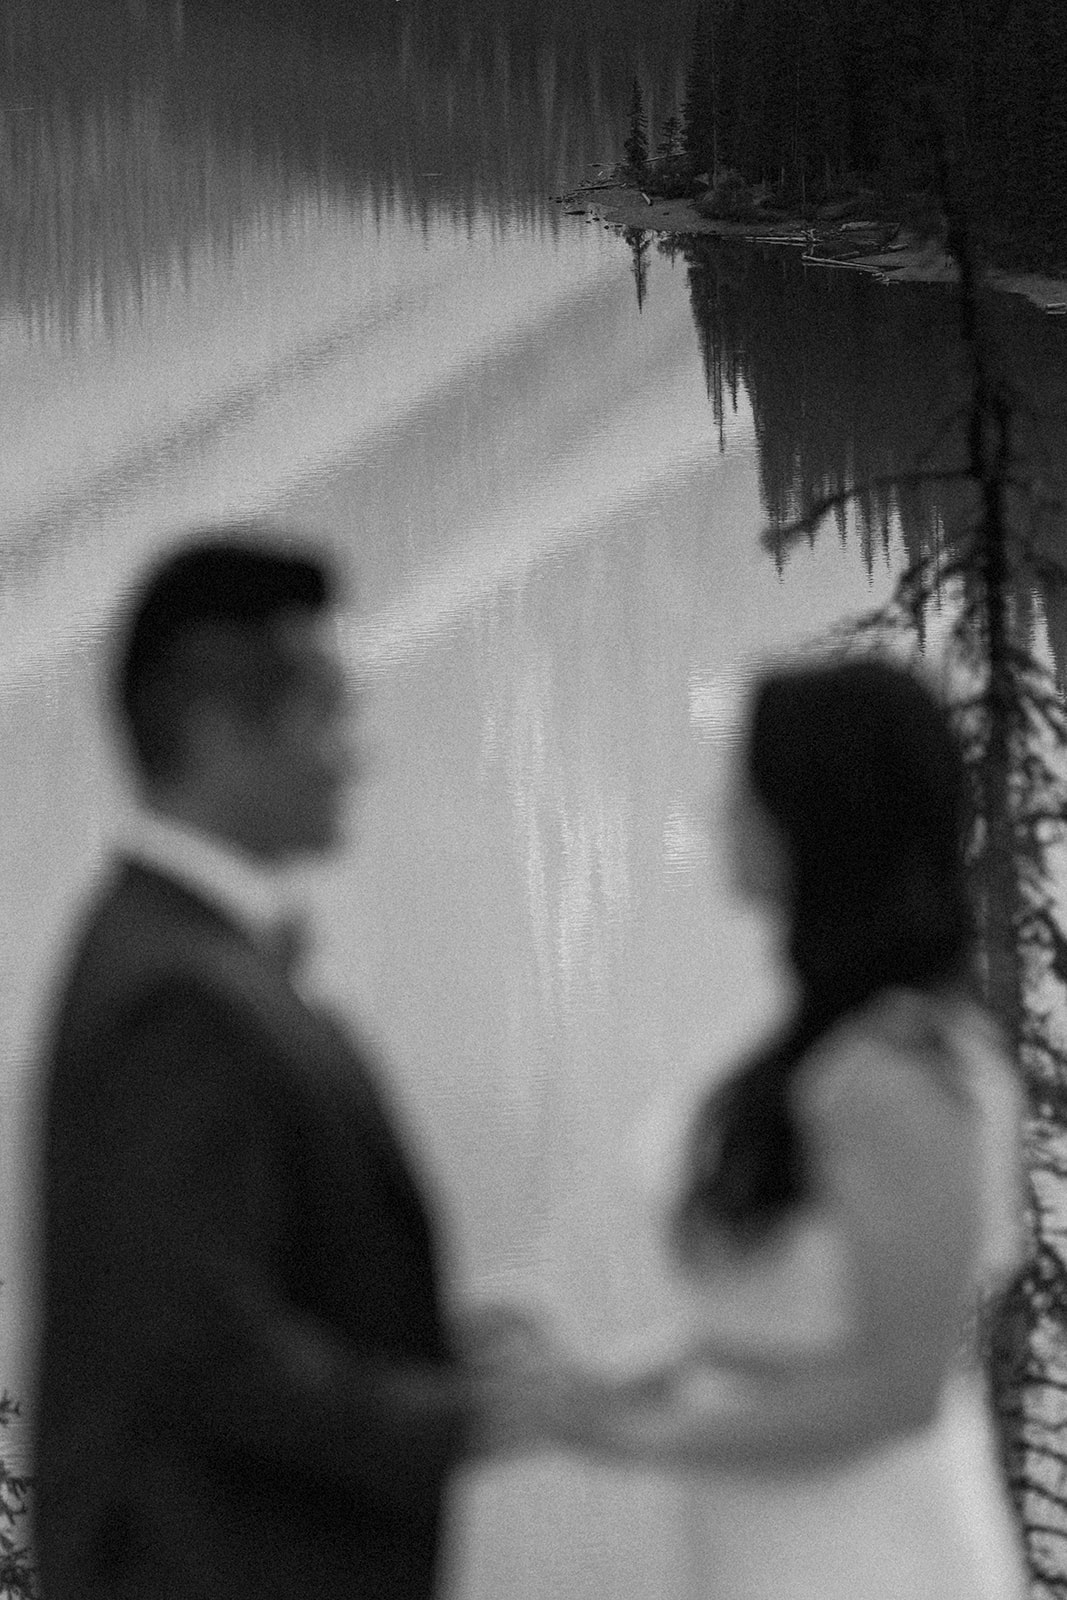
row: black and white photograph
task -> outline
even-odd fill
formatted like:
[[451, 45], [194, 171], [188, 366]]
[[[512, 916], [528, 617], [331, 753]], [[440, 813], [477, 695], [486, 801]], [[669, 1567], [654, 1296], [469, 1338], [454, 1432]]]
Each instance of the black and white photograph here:
[[0, 0], [0, 1600], [1067, 1600], [1067, 13], [1051, 0]]

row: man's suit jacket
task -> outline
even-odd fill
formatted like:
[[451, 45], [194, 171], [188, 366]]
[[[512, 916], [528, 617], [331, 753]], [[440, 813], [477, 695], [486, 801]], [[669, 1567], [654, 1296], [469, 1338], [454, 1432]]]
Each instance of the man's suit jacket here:
[[150, 869], [126, 862], [91, 907], [59, 1005], [50, 1052], [43, 1161], [44, 1253], [35, 1448], [35, 1536], [46, 1600], [419, 1600], [433, 1592], [445, 1477], [462, 1452], [470, 1415], [467, 1389], [442, 1327], [435, 1248], [427, 1213], [361, 1055], [338, 1026], [302, 1004], [283, 974], [241, 931], [188, 891]]

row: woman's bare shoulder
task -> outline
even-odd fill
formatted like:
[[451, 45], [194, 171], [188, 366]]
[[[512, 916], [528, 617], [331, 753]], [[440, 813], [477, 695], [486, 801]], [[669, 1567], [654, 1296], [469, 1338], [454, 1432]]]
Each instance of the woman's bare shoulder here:
[[924, 1114], [929, 1109], [964, 1117], [973, 1106], [973, 1062], [978, 1053], [1000, 1060], [994, 1032], [984, 1029], [981, 1009], [955, 999], [902, 989], [887, 990], [839, 1022], [816, 1043], [796, 1075], [794, 1107], [803, 1120], [820, 1122], [851, 1116], [862, 1118], [891, 1112]]
[[901, 1226], [912, 1213], [916, 1228], [925, 1228], [937, 1194], [947, 1214], [951, 1194], [969, 1206], [975, 1203], [987, 1123], [967, 1062], [961, 1059], [943, 1017], [930, 1014], [922, 996], [916, 1006], [909, 995], [894, 993], [835, 1028], [811, 1053], [797, 1078], [794, 1106], [807, 1155], [811, 1183], [818, 1202], [885, 1226], [893, 1215]]

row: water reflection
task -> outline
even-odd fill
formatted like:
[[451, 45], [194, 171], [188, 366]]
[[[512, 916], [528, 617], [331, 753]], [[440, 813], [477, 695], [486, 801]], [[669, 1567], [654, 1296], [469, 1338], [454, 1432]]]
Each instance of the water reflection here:
[[249, 226], [260, 227], [306, 195], [327, 206], [352, 197], [380, 223], [474, 231], [490, 216], [495, 227], [558, 230], [561, 218], [550, 197], [597, 163], [615, 159], [630, 73], [636, 65], [672, 91], [665, 42], [615, 60], [601, 35], [514, 28], [503, 13], [476, 26], [468, 15], [451, 28], [407, 0], [383, 16], [354, 9], [346, 28], [323, 39], [275, 31], [261, 20], [220, 22], [216, 8], [187, 8], [179, 26], [155, 5], [119, 11], [105, 4], [87, 5], [73, 21], [60, 7], [34, 11], [9, 2], [0, 70], [0, 307], [18, 313], [38, 335], [68, 337], [101, 326], [108, 332], [144, 310], [145, 297], [175, 281], [187, 283], [195, 252], [226, 259]]
[[689, 683], [690, 719], [693, 726], [699, 730], [704, 739], [729, 743], [738, 739], [743, 722], [744, 698], [750, 677], [743, 666], [736, 666], [727, 671], [709, 674], [696, 670], [690, 672]]
[[226, 261], [234, 255], [244, 234], [275, 217], [282, 228], [289, 205], [304, 197], [304, 186], [281, 166], [248, 149], [225, 147], [204, 127], [195, 156], [180, 140], [158, 96], [137, 93], [126, 102], [81, 102], [66, 99], [12, 107], [0, 122], [0, 288], [6, 315], [18, 314], [33, 337], [66, 341], [112, 335], [173, 289], [187, 291], [197, 258]]
[[[695, 326], [712, 404], [720, 422], [743, 390], [751, 405], [759, 451], [762, 501], [771, 527], [782, 527], [821, 496], [919, 471], [959, 470], [965, 460], [965, 416], [970, 378], [951, 292], [919, 285], [884, 286], [863, 275], [805, 268], [798, 253], [695, 239], [666, 246], [671, 259], [684, 259]], [[1056, 553], [1064, 539], [1067, 496], [1064, 443], [1067, 421], [1067, 334], [1020, 298], [990, 296], [989, 316], [1009, 384], [1017, 396], [1017, 447], [1022, 469], [1050, 501], [1034, 529], [1038, 549]], [[890, 562], [892, 537], [898, 531], [911, 562], [951, 543], [976, 512], [972, 486], [941, 482], [874, 490], [837, 516], [837, 534], [855, 547], [868, 574]], [[1022, 626], [1045, 629], [1062, 680], [1067, 669], [1067, 606], [1061, 585], [1018, 596]]]

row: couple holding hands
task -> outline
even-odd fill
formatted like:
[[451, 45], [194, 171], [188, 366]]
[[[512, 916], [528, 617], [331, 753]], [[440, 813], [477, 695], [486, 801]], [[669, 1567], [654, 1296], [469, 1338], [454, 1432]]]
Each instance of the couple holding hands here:
[[458, 1333], [445, 1316], [434, 1218], [364, 1047], [293, 982], [279, 869], [337, 846], [355, 762], [351, 705], [332, 627], [337, 599], [331, 567], [296, 539], [241, 526], [187, 541], [152, 572], [129, 606], [115, 660], [112, 699], [140, 802], [74, 939], [48, 1037], [41, 1177], [44, 1244], [35, 1423], [35, 1535], [45, 1600], [426, 1600], [435, 1594], [446, 1479], [463, 1462], [549, 1449], [686, 1477], [706, 1490], [710, 1600], [1024, 1600], [1025, 1569], [972, 1332], [977, 1305], [1019, 1270], [1025, 1247], [1019, 1104], [1010, 1066], [974, 991], [972, 926], [963, 868], [965, 773], [945, 708], [913, 675], [884, 661], [839, 658], [772, 671], [757, 684], [732, 789], [730, 824], [736, 887], [780, 912], [797, 999], [790, 1020], [662, 1127], [656, 1164], [657, 1229], [678, 1293], [657, 1339], [622, 1356], [579, 1357], [518, 1307], [473, 1310]]

